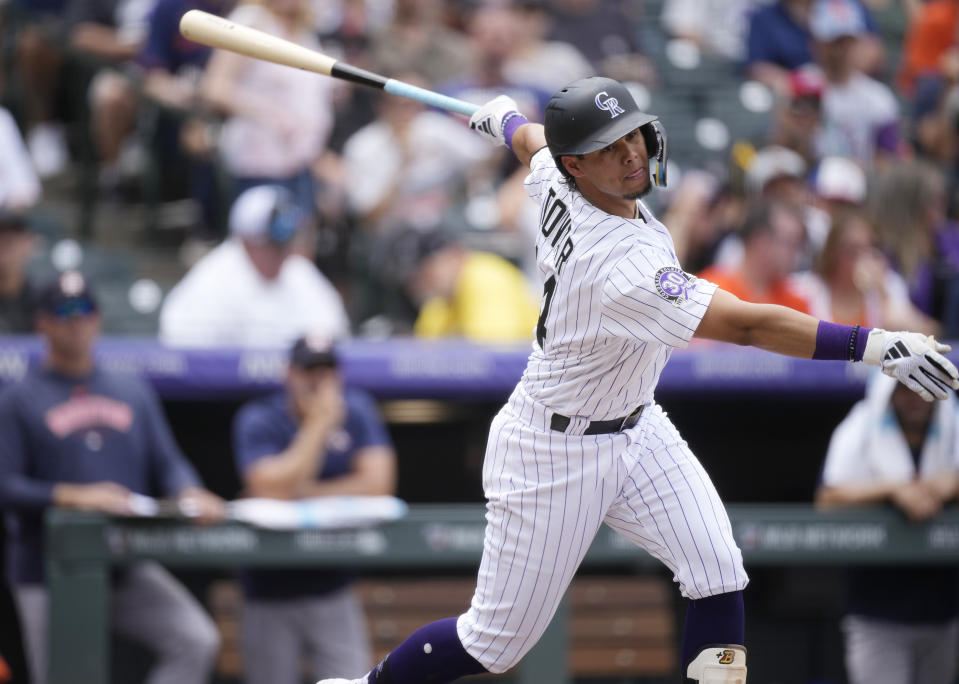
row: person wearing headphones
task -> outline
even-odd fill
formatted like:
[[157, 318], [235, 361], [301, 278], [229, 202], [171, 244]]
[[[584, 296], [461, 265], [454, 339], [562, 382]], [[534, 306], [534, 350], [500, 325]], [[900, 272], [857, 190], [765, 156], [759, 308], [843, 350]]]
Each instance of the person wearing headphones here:
[[184, 347], [245, 347], [288, 346], [308, 331], [336, 339], [349, 335], [349, 323], [342, 299], [334, 287], [309, 259], [297, 252], [297, 242], [309, 232], [311, 217], [297, 206], [292, 193], [278, 185], [260, 185], [244, 191], [230, 208], [228, 238], [198, 261], [168, 295], [160, 314], [160, 340], [166, 344]]

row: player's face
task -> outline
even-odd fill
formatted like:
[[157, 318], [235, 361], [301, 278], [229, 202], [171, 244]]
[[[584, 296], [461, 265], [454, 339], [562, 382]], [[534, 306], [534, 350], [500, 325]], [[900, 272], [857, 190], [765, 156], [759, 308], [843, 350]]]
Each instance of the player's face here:
[[313, 368], [303, 368], [292, 366], [287, 370], [286, 387], [295, 409], [299, 415], [305, 415], [313, 398], [324, 385], [331, 383], [339, 385], [342, 381], [338, 369], [334, 366], [321, 365]]
[[272, 12], [278, 16], [285, 18], [289, 18], [296, 19], [303, 13], [306, 8], [306, 3], [302, 0], [270, 0], [269, 7]]
[[423, 260], [416, 272], [411, 278], [407, 286], [411, 297], [418, 303], [423, 303], [432, 298], [437, 297], [447, 299], [452, 298], [455, 293], [461, 272], [463, 252], [457, 247], [448, 247], [438, 251]]
[[801, 254], [805, 241], [805, 228], [801, 221], [791, 213], [783, 211], [778, 211], [772, 213], [771, 222], [771, 230], [768, 236], [768, 243], [764, 253], [765, 266], [771, 275], [777, 278], [785, 277], [794, 270]]
[[269, 281], [275, 280], [278, 276], [286, 259], [291, 253], [292, 244], [278, 245], [268, 242], [256, 242], [244, 239], [243, 243], [250, 260], [254, 267], [263, 278]]
[[891, 401], [895, 414], [904, 430], [924, 430], [931, 419], [935, 404], [927, 402], [903, 385], [898, 384], [893, 392]]
[[865, 220], [858, 218], [851, 218], [845, 226], [843, 234], [839, 237], [836, 249], [836, 276], [849, 282], [853, 281], [857, 263], [872, 253], [874, 248], [872, 232], [870, 226]]
[[81, 314], [62, 316], [44, 314], [37, 316], [37, 329], [46, 340], [51, 357], [55, 360], [74, 362], [86, 359], [92, 354], [93, 348], [100, 331], [100, 317], [95, 311]]
[[842, 73], [851, 67], [853, 50], [857, 42], [856, 38], [852, 36], [843, 36], [832, 41], [817, 43], [819, 61], [826, 73]]
[[19, 280], [32, 253], [35, 242], [33, 235], [25, 231], [15, 230], [7, 230], [0, 227], [0, 274], [12, 276]]
[[[590, 202], [611, 213], [616, 213], [607, 207], [621, 207], [625, 199], [630, 202], [647, 194], [651, 189], [648, 164], [648, 153], [643, 136], [637, 128], [605, 148], [577, 157], [570, 156], [562, 157], [568, 169], [576, 179], [577, 185]], [[633, 207], [629, 205], [630, 216]]]

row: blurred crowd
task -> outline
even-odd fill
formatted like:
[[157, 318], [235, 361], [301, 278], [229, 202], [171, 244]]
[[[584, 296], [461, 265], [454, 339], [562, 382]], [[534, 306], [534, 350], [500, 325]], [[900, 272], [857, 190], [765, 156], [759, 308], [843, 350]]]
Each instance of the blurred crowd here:
[[[645, 200], [669, 228], [683, 268], [751, 301], [780, 303], [838, 323], [920, 331], [959, 340], [959, 0], [239, 0], [0, 0], [0, 335], [39, 332], [47, 339], [47, 365], [1, 399], [0, 436], [19, 436], [16, 467], [1, 458], [0, 503], [21, 515], [17, 582], [37, 586], [40, 558], [39, 510], [53, 504], [101, 510], [126, 504], [158, 467], [168, 473], [163, 494], [199, 500], [215, 519], [223, 502], [205, 490], [168, 433], [151, 389], [95, 369], [91, 350], [99, 334], [126, 333], [122, 317], [111, 317], [111, 299], [92, 294], [103, 282], [63, 246], [65, 236], [88, 252], [122, 246], [142, 264], [168, 257], [169, 282], [129, 289], [130, 301], [155, 314], [151, 331], [167, 344], [189, 347], [287, 346], [292, 352], [284, 393], [242, 411], [234, 427], [237, 465], [247, 491], [282, 498], [336, 492], [383, 494], [396, 488], [392, 448], [372, 401], [343, 390], [331, 341], [351, 337], [460, 337], [483, 342], [531, 342], [542, 291], [532, 263], [538, 212], [523, 190], [524, 171], [504, 148], [491, 148], [459, 118], [407, 99], [193, 44], [179, 35], [178, 20], [190, 8], [218, 14], [379, 73], [478, 104], [506, 92], [537, 122], [552, 92], [574, 79], [598, 73], [625, 81], [641, 107], [661, 117], [672, 149], [668, 185]], [[959, 492], [954, 400], [924, 413], [882, 385], [837, 430], [817, 498], [826, 506], [892, 501], [914, 520], [931, 518]], [[248, 650], [260, 649], [261, 682], [292, 662], [267, 635], [290, 621], [359, 619], [346, 579], [332, 576], [301, 594], [295, 580], [282, 588], [310, 599], [295, 616], [271, 611], [261, 577], [246, 578], [250, 602]], [[203, 681], [218, 643], [205, 616], [158, 567], [121, 578], [115, 590], [134, 604], [163, 593], [179, 598], [170, 618], [193, 626], [192, 653], [170, 648], [169, 673], [188, 671]], [[34, 667], [42, 673], [45, 593], [31, 590], [16, 593]], [[923, 620], [949, 620], [943, 643], [955, 645], [959, 594], [939, 602], [921, 594], [929, 575], [909, 577]], [[187, 207], [173, 252], [151, 242], [149, 231], [171, 207]], [[873, 576], [856, 614], [868, 616], [891, 590]], [[97, 456], [65, 474], [43, 459], [58, 451]], [[91, 208], [124, 223], [101, 232], [72, 219]], [[137, 444], [104, 446], [103, 431], [83, 418], [107, 421]], [[891, 459], [865, 474], [842, 458], [882, 452]], [[132, 635], [150, 635], [121, 602], [115, 615]], [[877, 471], [903, 487], [861, 489]], [[954, 648], [934, 664], [942, 673], [956, 670]], [[364, 640], [354, 658], [357, 673], [369, 663]], [[882, 617], [915, 624], [908, 610]], [[871, 627], [850, 622], [849, 635]], [[347, 441], [330, 448], [333, 431]], [[865, 664], [861, 681], [876, 681]], [[881, 432], [898, 424], [903, 435]]]
[[[605, 2], [594, 0], [255, 0], [6, 0], [0, 14], [0, 331], [29, 332], [28, 262], [49, 246], [31, 227], [70, 177], [66, 206], [139, 207], [119, 229], [135, 235], [173, 203], [190, 207], [172, 272], [193, 269], [182, 283], [164, 282], [144, 306], [156, 309], [154, 328], [167, 342], [214, 345], [226, 339], [248, 343], [289, 343], [297, 333], [317, 328], [340, 335], [462, 336], [484, 341], [530, 340], [540, 290], [531, 266], [536, 213], [522, 189], [524, 173], [505, 150], [487, 147], [459, 118], [410, 100], [194, 44], [178, 34], [178, 19], [190, 8], [219, 14], [368, 69], [476, 103], [507, 92], [534, 121], [557, 88], [583, 75], [605, 74], [627, 82], [640, 106], [660, 115], [672, 142], [670, 186], [647, 199], [669, 226], [684, 266], [748, 299], [783, 303], [834, 321], [924, 330], [947, 337], [959, 334], [959, 229], [955, 223], [959, 114], [958, 3], [947, 0], [780, 0]], [[249, 307], [248, 334], [197, 329], [182, 338], [185, 300], [227, 314], [230, 287], [217, 274], [233, 274], [265, 300]], [[283, 189], [288, 233], [271, 233], [263, 202], [235, 203], [246, 190], [266, 185]], [[289, 270], [320, 284], [329, 321], [297, 320], [298, 305]], [[83, 246], [109, 248], [116, 231], [78, 233], [72, 223], [62, 228]], [[150, 240], [133, 238], [133, 250], [150, 256]], [[289, 324], [273, 326], [267, 299]], [[107, 333], [125, 330], [108, 320]]]

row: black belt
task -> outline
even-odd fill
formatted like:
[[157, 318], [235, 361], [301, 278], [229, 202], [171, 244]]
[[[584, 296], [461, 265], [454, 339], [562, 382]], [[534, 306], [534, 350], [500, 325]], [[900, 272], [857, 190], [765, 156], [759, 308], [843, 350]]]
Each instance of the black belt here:
[[[583, 435], [593, 435], [614, 433], [634, 427], [638, 422], [646, 405], [641, 405], [630, 414], [620, 418], [598, 421], [590, 421]], [[555, 431], [565, 432], [569, 426], [572, 418], [553, 412], [550, 423], [550, 428]]]

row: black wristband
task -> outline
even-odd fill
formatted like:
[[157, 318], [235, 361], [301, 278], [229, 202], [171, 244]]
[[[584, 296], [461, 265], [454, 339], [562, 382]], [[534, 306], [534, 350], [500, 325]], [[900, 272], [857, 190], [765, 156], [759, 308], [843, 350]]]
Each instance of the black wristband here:
[[856, 351], [856, 343], [859, 332], [861, 326], [857, 323], [853, 328], [851, 332], [849, 340], [848, 359], [850, 361], [855, 361]]

